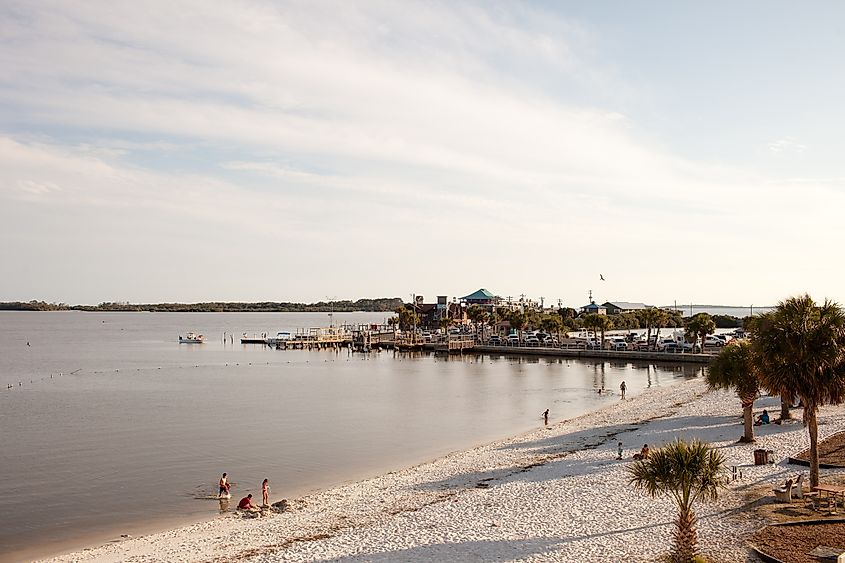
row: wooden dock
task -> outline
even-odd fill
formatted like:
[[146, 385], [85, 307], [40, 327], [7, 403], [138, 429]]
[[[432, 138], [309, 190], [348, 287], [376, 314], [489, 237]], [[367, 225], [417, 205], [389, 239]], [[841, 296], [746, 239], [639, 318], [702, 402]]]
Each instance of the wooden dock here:
[[476, 343], [474, 338], [462, 335], [451, 335], [446, 342], [433, 345], [433, 351], [451, 354], [462, 354], [468, 351], [474, 351], [476, 347]]
[[292, 339], [288, 340], [279, 340], [276, 344], [276, 349], [280, 350], [295, 349], [330, 349], [343, 347], [351, 344], [352, 340], [352, 334], [348, 331], [346, 327], [329, 327], [327, 328], [320, 328], [298, 329]]

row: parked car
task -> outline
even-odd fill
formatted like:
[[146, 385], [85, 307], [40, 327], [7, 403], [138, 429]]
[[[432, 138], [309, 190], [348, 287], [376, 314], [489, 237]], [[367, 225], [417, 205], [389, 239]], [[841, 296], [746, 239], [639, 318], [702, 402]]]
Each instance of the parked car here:
[[628, 344], [623, 341], [611, 341], [608, 346], [611, 350], [620, 351], [624, 351], [628, 350]]
[[708, 335], [704, 341], [704, 346], [712, 346], [719, 347], [723, 346], [727, 343], [720, 338], [719, 338], [714, 335]]
[[684, 348], [682, 344], [672, 341], [670, 342], [663, 342], [658, 345], [658, 349], [663, 352], [668, 353], [680, 353], [684, 351]]
[[538, 337], [536, 336], [529, 336], [524, 339], [524, 345], [527, 346], [540, 346], [540, 341]]
[[510, 346], [515, 346], [519, 345], [519, 335], [517, 334], [510, 334], [507, 339], [507, 344]]
[[488, 344], [493, 345], [501, 345], [502, 341], [501, 337], [497, 335], [492, 335], [488, 341]]

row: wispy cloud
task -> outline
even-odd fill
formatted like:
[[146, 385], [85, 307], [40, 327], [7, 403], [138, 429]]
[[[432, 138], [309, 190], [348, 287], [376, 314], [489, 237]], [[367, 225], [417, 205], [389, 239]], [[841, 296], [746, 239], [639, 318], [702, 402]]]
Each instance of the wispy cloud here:
[[768, 146], [769, 151], [773, 153], [803, 153], [808, 147], [792, 138], [786, 137], [784, 138], [778, 139], [769, 143]]
[[[91, 3], [54, 0], [35, 3], [13, 0], [0, 7], [0, 179], [0, 197], [26, 214], [54, 205], [90, 218], [95, 212], [137, 213], [158, 225], [178, 217], [188, 232], [216, 236], [215, 230], [286, 241], [273, 249], [278, 259], [261, 265], [267, 276], [279, 277], [287, 256], [305, 260], [297, 245], [307, 245], [317, 257], [351, 241], [393, 258], [370, 263], [381, 286], [362, 283], [351, 290], [363, 294], [395, 292], [413, 283], [439, 288], [444, 270], [472, 286], [480, 274], [518, 290], [523, 283], [547, 294], [565, 278], [580, 295], [582, 283], [560, 257], [563, 252], [586, 270], [598, 268], [612, 257], [633, 270], [666, 251], [668, 241], [684, 254], [712, 256], [713, 240], [722, 253], [748, 230], [747, 208], [763, 209], [774, 220], [797, 222], [819, 236], [828, 235], [820, 224], [797, 218], [790, 186], [757, 173], [679, 157], [608, 100], [631, 89], [595, 54], [598, 37], [574, 21], [529, 4], [420, 2], [286, 3], [252, 0], [207, 3], [196, 1]], [[312, 259], [307, 280], [287, 280], [284, 290], [303, 297], [327, 292], [313, 284], [330, 268]], [[529, 260], [543, 265], [554, 255], [540, 282], [495, 265]], [[802, 144], [786, 137], [768, 144], [771, 152], [804, 151]], [[667, 287], [647, 281], [640, 288], [659, 302]], [[216, 248], [228, 256], [238, 256], [238, 243], [222, 239]], [[764, 244], [789, 244], [786, 232], [772, 232]], [[216, 266], [211, 258], [194, 267], [211, 279]], [[478, 273], [469, 273], [467, 253], [452, 248], [472, 247]], [[164, 255], [176, 252], [163, 242], [145, 238]], [[79, 236], [99, 237], [79, 219]], [[656, 277], [675, 275], [655, 267]]]

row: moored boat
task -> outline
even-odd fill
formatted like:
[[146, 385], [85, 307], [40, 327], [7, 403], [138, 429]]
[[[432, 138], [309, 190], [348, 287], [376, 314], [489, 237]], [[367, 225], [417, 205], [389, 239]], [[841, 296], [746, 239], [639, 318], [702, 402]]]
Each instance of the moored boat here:
[[179, 336], [179, 344], [200, 344], [204, 342], [204, 336], [201, 334], [197, 334], [193, 332], [189, 332], [186, 336]]

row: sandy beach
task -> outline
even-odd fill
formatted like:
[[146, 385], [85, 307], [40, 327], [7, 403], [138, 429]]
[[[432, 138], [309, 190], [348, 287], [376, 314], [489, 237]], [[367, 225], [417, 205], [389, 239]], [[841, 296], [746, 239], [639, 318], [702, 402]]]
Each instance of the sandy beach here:
[[[736, 466], [743, 475], [722, 492], [717, 503], [698, 506], [701, 551], [713, 561], [744, 561], [749, 558], [745, 539], [763, 523], [744, 508], [753, 497], [769, 494], [772, 485], [809, 468], [786, 465], [785, 458], [808, 447], [808, 435], [800, 420], [793, 424], [756, 427], [756, 444], [736, 444], [742, 433], [739, 399], [727, 392], [708, 392], [705, 383], [698, 378], [670, 388], [659, 388], [572, 420], [560, 420], [566, 414], [553, 412], [550, 427], [453, 454], [418, 466], [289, 501], [293, 510], [257, 519], [246, 519], [234, 514], [164, 532], [124, 540], [58, 557], [50, 561], [614, 561], [650, 561], [668, 551], [674, 507], [668, 499], [650, 499], [630, 489], [626, 469], [633, 454], [646, 442], [653, 448], [679, 437], [700, 438], [721, 449], [729, 467]], [[845, 429], [843, 409], [827, 406], [819, 412], [820, 438]], [[757, 447], [774, 451], [774, 465], [753, 466], [753, 452]], [[779, 400], [766, 396], [755, 403], [755, 413], [765, 407], [777, 414]], [[617, 442], [623, 442], [624, 460], [616, 461]]]

